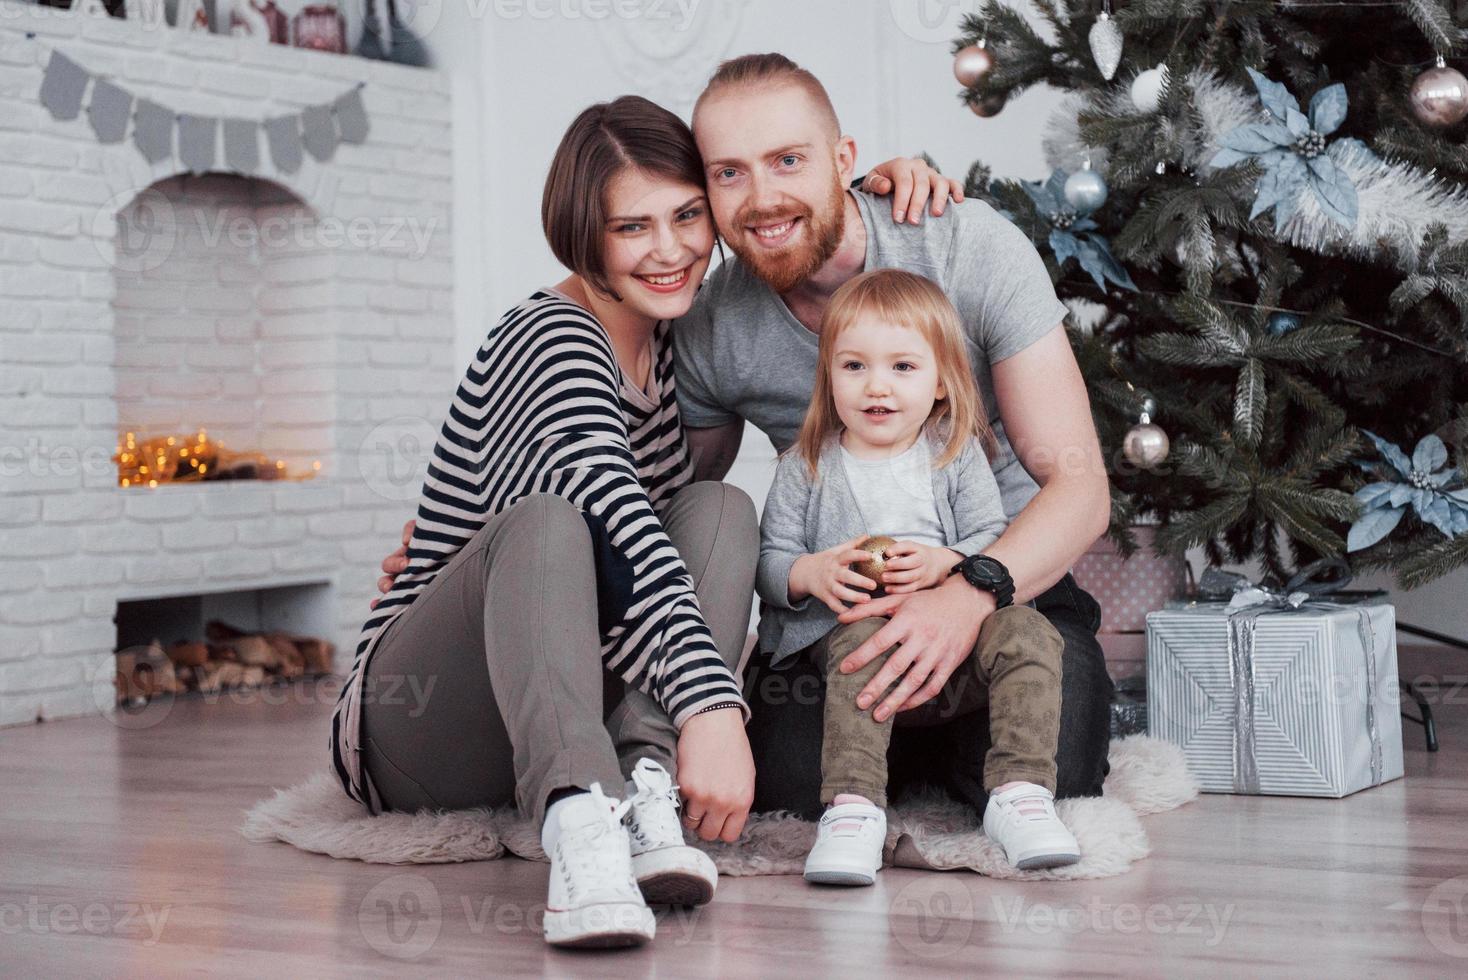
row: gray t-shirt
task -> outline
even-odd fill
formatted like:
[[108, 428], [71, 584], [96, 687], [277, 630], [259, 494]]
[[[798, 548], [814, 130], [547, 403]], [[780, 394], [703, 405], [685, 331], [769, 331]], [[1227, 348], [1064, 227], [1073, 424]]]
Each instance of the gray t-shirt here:
[[[974, 200], [949, 206], [942, 217], [926, 216], [920, 226], [893, 223], [885, 199], [851, 190], [866, 229], [867, 249], [864, 271], [888, 266], [923, 275], [938, 283], [962, 317], [978, 387], [1001, 450], [992, 463], [1006, 514], [1011, 520], [1039, 490], [1011, 450], [992, 389], [991, 366], [1025, 349], [1059, 324], [1068, 311], [1056, 296], [1042, 260], [1026, 236], [985, 202]], [[678, 397], [683, 424], [693, 428], [718, 426], [743, 418], [762, 430], [781, 453], [793, 443], [808, 407], [817, 367], [818, 337], [799, 322], [771, 289], [732, 257], [708, 278], [689, 313], [675, 322], [673, 331]]]

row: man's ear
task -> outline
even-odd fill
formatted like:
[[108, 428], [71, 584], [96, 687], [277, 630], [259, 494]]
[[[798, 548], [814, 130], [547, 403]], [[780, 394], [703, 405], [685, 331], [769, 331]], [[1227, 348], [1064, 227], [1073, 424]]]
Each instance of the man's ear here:
[[834, 145], [834, 155], [838, 170], [838, 174], [843, 186], [848, 185], [854, 176], [857, 157], [857, 149], [854, 138], [843, 134]]

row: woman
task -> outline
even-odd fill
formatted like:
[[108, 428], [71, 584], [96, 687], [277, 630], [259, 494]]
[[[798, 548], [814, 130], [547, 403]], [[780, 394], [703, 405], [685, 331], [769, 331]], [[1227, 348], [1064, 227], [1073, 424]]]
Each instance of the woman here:
[[[639, 97], [626, 97], [585, 110], [568, 129], [552, 162], [541, 207], [546, 239], [571, 275], [514, 306], [490, 331], [457, 391], [433, 454], [401, 570], [369, 619], [333, 718], [332, 759], [346, 791], [372, 811], [515, 804], [538, 822], [552, 866], [545, 924], [546, 941], [559, 945], [629, 945], [652, 939], [655, 924], [647, 902], [708, 902], [718, 876], [707, 856], [685, 845], [678, 815], [679, 789], [698, 819], [687, 824], [705, 840], [738, 838], [753, 796], [753, 765], [744, 727], [748, 711], [733, 673], [747, 630], [759, 538], [753, 505], [741, 491], [718, 483], [693, 484], [674, 394], [669, 322], [689, 310], [715, 244], [698, 153], [689, 129], [671, 113]], [[432, 695], [421, 707], [372, 696], [400, 686], [406, 676]], [[604, 671], [627, 683], [614, 710], [603, 699]], [[884, 171], [898, 180], [927, 170], [904, 161]]]

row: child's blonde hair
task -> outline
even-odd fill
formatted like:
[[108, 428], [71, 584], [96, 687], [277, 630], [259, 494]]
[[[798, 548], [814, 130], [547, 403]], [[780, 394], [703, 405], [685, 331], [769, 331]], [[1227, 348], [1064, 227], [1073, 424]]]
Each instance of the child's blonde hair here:
[[933, 348], [946, 397], [935, 401], [927, 420], [929, 425], [947, 417], [949, 421], [947, 444], [934, 465], [940, 469], [956, 459], [968, 438], [977, 437], [991, 459], [997, 452], [997, 441], [984, 414], [966, 348], [961, 322], [958, 313], [937, 284], [922, 276], [891, 268], [862, 273], [841, 286], [831, 299], [820, 323], [818, 366], [811, 402], [793, 448], [805, 460], [813, 478], [826, 439], [843, 428], [834, 401], [830, 374], [836, 339], [863, 314], [918, 331]]

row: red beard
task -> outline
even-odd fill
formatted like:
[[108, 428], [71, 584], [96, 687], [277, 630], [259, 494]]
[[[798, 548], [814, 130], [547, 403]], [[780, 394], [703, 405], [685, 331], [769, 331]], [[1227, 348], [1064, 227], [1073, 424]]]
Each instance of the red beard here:
[[[809, 278], [835, 254], [844, 233], [844, 193], [839, 181], [833, 181], [825, 209], [818, 215], [802, 204], [772, 211], [742, 210], [736, 217], [737, 236], [727, 241], [730, 247], [752, 272], [779, 294], [789, 291]], [[806, 227], [799, 240], [777, 251], [768, 250], [751, 240], [756, 237], [748, 226], [776, 224], [791, 218], [803, 219]]]

